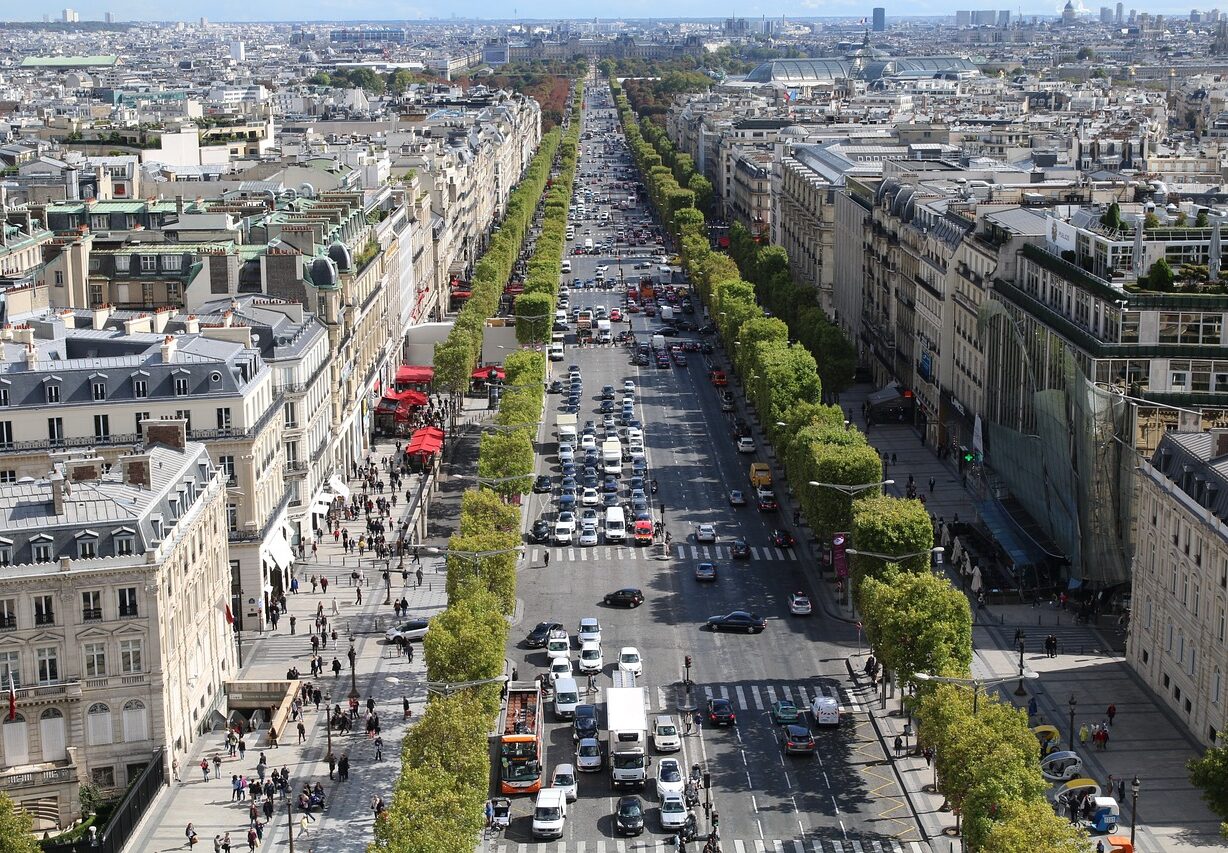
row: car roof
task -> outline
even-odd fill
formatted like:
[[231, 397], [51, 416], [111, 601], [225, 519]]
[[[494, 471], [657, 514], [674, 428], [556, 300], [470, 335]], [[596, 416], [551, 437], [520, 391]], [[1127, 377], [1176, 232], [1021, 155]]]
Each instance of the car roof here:
[[789, 736], [809, 736], [811, 731], [805, 726], [797, 724], [788, 724], [784, 727]]

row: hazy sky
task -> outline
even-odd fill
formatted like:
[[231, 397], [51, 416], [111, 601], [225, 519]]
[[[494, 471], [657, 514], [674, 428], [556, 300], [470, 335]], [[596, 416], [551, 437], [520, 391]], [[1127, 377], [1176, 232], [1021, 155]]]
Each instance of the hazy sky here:
[[[620, 18], [663, 17], [716, 17], [736, 14], [747, 17], [827, 17], [869, 16], [873, 5], [885, 5], [889, 19], [895, 11], [912, 15], [952, 14], [959, 8], [1006, 8], [1016, 15], [1021, 5], [1016, 2], [973, 0], [915, 0], [895, 6], [888, 0], [752, 0], [742, 3], [728, 2], [727, 9], [706, 0], [621, 0], [616, 4], [586, 0], [509, 0], [497, 4], [486, 0], [452, 0], [448, 3], [410, 2], [387, 2], [383, 0], [279, 0], [181, 0], [172, 4], [147, 0], [94, 0], [73, 6], [83, 20], [102, 20], [108, 10], [119, 20], [195, 20], [203, 15], [212, 21], [291, 20], [400, 20], [449, 16], [488, 18], [522, 17], [548, 20], [562, 17], [593, 16], [607, 17], [614, 8]], [[0, 19], [16, 17], [14, 13], [20, 5], [22, 18], [38, 20], [45, 13], [56, 19], [71, 0], [37, 0], [21, 3], [16, 0], [0, 0]], [[1181, 7], [1135, 1], [1124, 5], [1151, 12], [1187, 16], [1192, 5]], [[1024, 5], [1024, 14], [1059, 14], [1065, 0]], [[1094, 0], [1090, 11], [1098, 11], [1100, 2]], [[1116, 0], [1102, 0], [1110, 7]]]

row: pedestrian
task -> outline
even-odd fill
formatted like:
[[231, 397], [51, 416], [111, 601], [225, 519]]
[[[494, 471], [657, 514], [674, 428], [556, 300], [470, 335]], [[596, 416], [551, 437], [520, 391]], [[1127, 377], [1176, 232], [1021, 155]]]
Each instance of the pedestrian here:
[[383, 745], [382, 736], [377, 734], [373, 742], [375, 749], [375, 761], [382, 761], [382, 751]]
[[308, 817], [307, 813], [303, 813], [300, 817], [299, 824], [299, 837], [304, 836], [308, 830]]
[[894, 749], [896, 757], [899, 758], [903, 750], [904, 743], [902, 737], [897, 735], [894, 740]]
[[247, 832], [247, 842], [249, 851], [253, 851], [256, 849], [257, 835], [256, 826], [258, 822], [255, 818], [253, 821]]
[[1107, 727], [1102, 727], [1100, 730], [1100, 739], [1101, 737], [1100, 748], [1102, 751], [1106, 751], [1110, 736]]
[[349, 764], [348, 753], [344, 753], [340, 758], [338, 762], [338, 768], [341, 781], [348, 781], [349, 771]]
[[321, 588], [322, 593], [326, 593], [327, 591], [329, 581], [328, 581], [327, 577], [321, 576], [320, 582]]
[[[202, 773], [203, 781], [207, 782], [209, 779], [209, 764], [208, 759], [202, 758], [200, 765]], [[221, 764], [219, 760], [217, 764]]]
[[487, 829], [491, 827], [493, 822], [493, 801], [487, 800], [485, 807], [485, 816]]
[[317, 577], [313, 574], [310, 578], [310, 582], [312, 586], [312, 591], [314, 595], [317, 591], [319, 582]]
[[1027, 710], [1029, 719], [1036, 716], [1038, 708], [1036, 697], [1034, 696], [1029, 699]]
[[300, 720], [297, 725], [298, 739], [298, 743], [301, 744], [305, 741], [305, 727], [304, 723]]
[[327, 760], [329, 769], [329, 776], [330, 780], [334, 780], [334, 775], [337, 765], [337, 758], [331, 753], [327, 756]]
[[893, 466], [897, 464], [897, 458], [895, 453], [891, 453], [890, 457], [891, 459], [891, 463]]
[[363, 602], [362, 593], [362, 586], [356, 588], [356, 604], [360, 606]]
[[931, 476], [928, 481], [929, 490], [930, 494], [933, 494], [936, 484], [936, 477]]
[[1080, 726], [1079, 733], [1080, 746], [1086, 746], [1089, 735], [1089, 726], [1085, 723]]
[[543, 566], [548, 567], [550, 559], [550, 555], [548, 551], [545, 551], [543, 559]]
[[232, 802], [239, 800], [241, 796], [241, 790], [239, 778], [237, 774], [232, 774]]
[[238, 741], [237, 747], [240, 760], [242, 760], [244, 757], [246, 749], [246, 744], [245, 739], [241, 738]]
[[1116, 709], [1115, 704], [1110, 704], [1107, 709], [1106, 714], [1108, 720], [1108, 724], [1111, 726], [1113, 725], [1115, 714], [1116, 716]]
[[927, 767], [930, 767], [935, 756], [935, 752], [932, 746], [926, 746], [923, 751], [923, 756], [926, 762]]
[[418, 567], [415, 572], [416, 584], [416, 588], [420, 588], [422, 584], [423, 577], [423, 573], [421, 567]]
[[186, 846], [191, 847], [196, 845], [198, 841], [197, 833], [192, 822], [189, 822], [186, 826], [185, 830]]
[[297, 617], [294, 615], [290, 615], [289, 619], [291, 631], [292, 636], [296, 633], [296, 627]]
[[339, 676], [341, 672], [342, 668], [338, 658], [335, 655], [332, 660], [331, 667], [335, 678]]
[[1119, 779], [1117, 784], [1118, 790], [1118, 797], [1117, 797], [1119, 804], [1124, 803], [1125, 797], [1125, 779], [1123, 778]]
[[410, 709], [410, 705], [409, 701], [407, 697], [403, 696], [403, 707], [404, 719], [408, 719], [411, 713]]

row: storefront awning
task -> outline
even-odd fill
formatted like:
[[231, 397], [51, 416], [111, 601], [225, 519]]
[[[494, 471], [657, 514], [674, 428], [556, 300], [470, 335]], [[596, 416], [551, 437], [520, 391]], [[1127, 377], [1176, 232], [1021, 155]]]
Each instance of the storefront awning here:
[[333, 475], [328, 481], [328, 485], [331, 491], [336, 495], [348, 500], [351, 493], [349, 488], [341, 480], [337, 475]]
[[397, 369], [395, 382], [398, 384], [421, 384], [433, 381], [434, 375], [434, 368], [429, 366], [403, 365]]
[[434, 427], [425, 427], [415, 431], [405, 449], [405, 453], [409, 455], [431, 455], [437, 452], [442, 448], [444, 439], [444, 431]]
[[327, 515], [332, 506], [332, 496], [327, 494], [319, 494], [316, 498], [311, 507], [311, 514]]
[[399, 391], [391, 389], [385, 392], [376, 410], [391, 411], [403, 406], [423, 406], [427, 404], [428, 399], [426, 394], [420, 391], [412, 389], [407, 389]]
[[471, 376], [473, 379], [484, 380], [489, 380], [490, 372], [494, 368], [497, 380], [504, 380], [506, 377], [504, 369], [501, 367], [490, 365], [476, 369]]
[[268, 549], [269, 557], [279, 569], [284, 570], [289, 569], [293, 562], [293, 557], [290, 545], [282, 535], [276, 535], [270, 540]]

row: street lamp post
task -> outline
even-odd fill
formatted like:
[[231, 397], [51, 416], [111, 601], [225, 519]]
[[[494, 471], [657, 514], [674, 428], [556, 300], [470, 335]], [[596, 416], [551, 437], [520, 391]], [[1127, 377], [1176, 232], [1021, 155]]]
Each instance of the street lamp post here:
[[1021, 639], [1018, 646], [1019, 656], [1019, 678], [1018, 685], [1013, 695], [1022, 697], [1028, 694], [1023, 684], [1025, 667], [1024, 657], [1025, 651], [1025, 642]]
[[293, 801], [292, 798], [287, 798], [287, 817], [288, 823], [289, 849], [290, 853], [294, 853], [295, 848], [294, 841], [294, 827], [292, 805]]
[[813, 481], [807, 483], [812, 487], [821, 487], [833, 489], [841, 492], [849, 497], [853, 497], [862, 492], [873, 489], [877, 489], [881, 487], [894, 484], [894, 479], [887, 479], [878, 482], [852, 485], [848, 484], [828, 483]]
[[1135, 844], [1136, 825], [1137, 815], [1137, 803], [1141, 785], [1140, 781], [1136, 774], [1131, 781], [1132, 806], [1131, 811], [1131, 828], [1130, 837], [1131, 847], [1133, 848]]
[[326, 722], [327, 750], [326, 759], [331, 761], [333, 754], [331, 736], [331, 689], [325, 693], [325, 712]]
[[357, 699], [360, 695], [356, 685], [356, 650], [352, 639], [347, 655], [349, 661], [351, 673], [351, 689], [348, 695], [349, 699]]
[[1068, 742], [1072, 751], [1074, 749], [1075, 737], [1075, 719], [1077, 704], [1077, 700], [1073, 693], [1068, 701], [1069, 713], [1069, 738]]
[[[1011, 676], [988, 679], [969, 679], [934, 675], [929, 673], [919, 672], [913, 674], [914, 679], [927, 683], [944, 683], [967, 687], [971, 687], [973, 691], [973, 715], [977, 716], [979, 692], [982, 687], [988, 687], [1006, 683], [1016, 678], [1018, 676]], [[1039, 673], [1029, 670], [1024, 672], [1022, 677], [1029, 680], [1038, 679]]]

